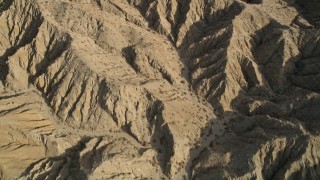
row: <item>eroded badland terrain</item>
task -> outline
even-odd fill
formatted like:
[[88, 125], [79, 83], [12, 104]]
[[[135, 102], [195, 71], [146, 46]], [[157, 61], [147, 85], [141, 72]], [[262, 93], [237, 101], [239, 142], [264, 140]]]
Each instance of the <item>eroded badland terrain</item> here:
[[320, 2], [316, 0], [0, 0], [0, 179], [241, 179], [320, 179]]

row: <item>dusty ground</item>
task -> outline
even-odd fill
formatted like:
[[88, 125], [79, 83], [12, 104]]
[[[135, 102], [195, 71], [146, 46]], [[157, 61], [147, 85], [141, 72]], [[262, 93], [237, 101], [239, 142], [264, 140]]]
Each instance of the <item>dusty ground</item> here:
[[241, 179], [320, 179], [320, 28], [320, 3], [316, 0], [123, 0], [0, 0], [0, 179]]

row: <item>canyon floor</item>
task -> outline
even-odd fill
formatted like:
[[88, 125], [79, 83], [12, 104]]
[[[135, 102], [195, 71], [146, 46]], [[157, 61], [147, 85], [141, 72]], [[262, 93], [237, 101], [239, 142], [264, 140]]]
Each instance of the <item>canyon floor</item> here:
[[316, 0], [0, 0], [0, 179], [178, 179], [320, 179], [320, 2]]

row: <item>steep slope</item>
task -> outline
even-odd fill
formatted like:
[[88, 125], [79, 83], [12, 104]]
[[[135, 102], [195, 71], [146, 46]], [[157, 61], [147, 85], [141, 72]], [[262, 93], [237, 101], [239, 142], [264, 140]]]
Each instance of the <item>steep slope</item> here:
[[18, 177], [29, 165], [37, 161], [46, 157], [46, 138], [52, 134], [55, 129], [52, 118], [50, 115], [50, 111], [42, 100], [40, 95], [33, 91], [21, 92], [13, 94], [9, 93], [0, 95], [0, 108], [1, 106], [0, 114], [1, 129], [0, 138], [1, 143], [0, 150], [0, 159], [2, 178]]
[[[52, 179], [160, 178], [174, 179], [178, 178], [199, 179], [213, 178], [274, 179], [301, 178], [316, 179], [320, 177], [319, 160], [319, 95], [320, 31], [318, 27], [317, 3], [313, 1], [261, 0], [251, 1], [229, 0], [176, 0], [145, 0], [51, 0], [3, 0], [0, 4], [0, 75], [2, 83], [0, 87], [0, 126], [3, 130], [1, 140], [0, 177], [6, 179], [19, 177], [23, 179]], [[24, 162], [17, 166], [16, 161]]]
[[[125, 11], [120, 11], [118, 5], [111, 2], [99, 5], [94, 2], [87, 4], [83, 2], [65, 2], [55, 1], [51, 2], [39, 1], [14, 1], [10, 8], [2, 14], [3, 22], [8, 21], [7, 28], [3, 28], [3, 35], [9, 34], [2, 46], [5, 50], [2, 60], [6, 67], [3, 77], [3, 82], [7, 89], [14, 91], [27, 89], [34, 85], [42, 93], [47, 103], [58, 117], [56, 123], [75, 129], [97, 132], [119, 133], [125, 132], [130, 140], [138, 143], [148, 149], [153, 149], [153, 157], [161, 169], [160, 176], [163, 173], [167, 175], [177, 173], [188, 159], [188, 152], [198, 140], [201, 129], [209, 119], [214, 117], [210, 105], [196, 97], [189, 89], [182, 74], [182, 66], [174, 49], [170, 43], [158, 43], [166, 40], [162, 37], [146, 30], [134, 23], [127, 24]], [[168, 56], [162, 58], [161, 52], [152, 52], [154, 48], [169, 49]], [[83, 21], [75, 23], [71, 20], [77, 15], [85, 16]], [[124, 31], [123, 33], [110, 28], [111, 23]], [[112, 32], [114, 39], [123, 43], [112, 43], [109, 37]], [[115, 169], [109, 175], [116, 173], [123, 174], [119, 169]], [[139, 14], [137, 10], [129, 6], [130, 10]], [[96, 14], [96, 10], [100, 10], [102, 14]], [[22, 23], [16, 23], [16, 18]], [[22, 33], [20, 29], [27, 29]], [[119, 20], [123, 22], [121, 27]], [[137, 37], [140, 33], [141, 38]], [[190, 134], [190, 130], [194, 131]]]

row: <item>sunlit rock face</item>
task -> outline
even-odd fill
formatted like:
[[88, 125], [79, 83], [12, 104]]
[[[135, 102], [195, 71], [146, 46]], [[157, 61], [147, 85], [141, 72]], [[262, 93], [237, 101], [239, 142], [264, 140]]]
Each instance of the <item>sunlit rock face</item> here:
[[298, 179], [320, 179], [319, 157], [320, 109], [320, 4], [316, 0], [106, 0], [1, 0], [0, 8], [0, 179]]

